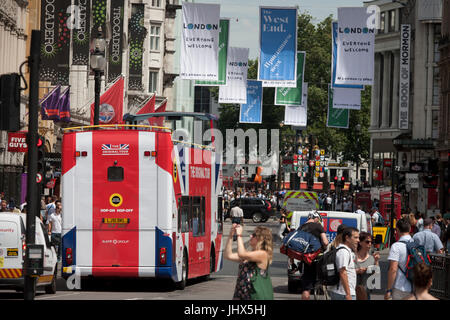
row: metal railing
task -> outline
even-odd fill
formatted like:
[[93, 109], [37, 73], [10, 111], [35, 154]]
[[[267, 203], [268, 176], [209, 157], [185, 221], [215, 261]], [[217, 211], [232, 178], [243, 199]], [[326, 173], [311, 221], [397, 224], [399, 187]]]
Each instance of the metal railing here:
[[450, 298], [450, 254], [444, 254], [430, 253], [429, 256], [431, 260], [432, 274], [432, 286], [429, 291], [434, 297], [441, 299], [449, 300]]

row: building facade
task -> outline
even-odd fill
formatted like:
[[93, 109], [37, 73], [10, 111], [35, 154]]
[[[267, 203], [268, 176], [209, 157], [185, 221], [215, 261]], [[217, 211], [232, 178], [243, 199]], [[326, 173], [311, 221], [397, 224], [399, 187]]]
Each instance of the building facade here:
[[[27, 23], [27, 1], [1, 0], [0, 3], [0, 74], [15, 73], [19, 73], [19, 67], [26, 59], [26, 55], [27, 37], [26, 33]], [[21, 182], [24, 171], [24, 152], [8, 152], [8, 133], [5, 131], [0, 131], [0, 192], [4, 192], [6, 199], [14, 198], [17, 204], [21, 199]], [[25, 101], [21, 105], [21, 130], [25, 130], [25, 109], [26, 93], [22, 92], [20, 100]], [[21, 70], [25, 71], [26, 67]]]
[[[380, 7], [380, 25], [375, 41], [375, 80], [372, 89], [371, 122], [370, 128], [371, 138], [371, 183], [375, 193], [383, 189], [391, 190], [393, 165], [395, 170], [394, 176], [397, 189], [403, 194], [403, 208], [431, 214], [439, 208], [436, 178], [432, 174], [437, 154], [435, 147], [437, 143], [440, 102], [439, 43], [441, 36], [442, 5], [440, 0], [395, 1], [389, 0], [376, 0], [363, 3], [367, 6], [374, 5]], [[419, 183], [409, 184], [406, 179], [411, 177], [411, 173]]]
[[437, 147], [437, 151], [439, 152], [439, 201], [441, 212], [449, 212], [450, 208], [450, 195], [449, 191], [450, 187], [449, 180], [449, 164], [450, 142], [450, 0], [443, 0], [443, 4], [442, 13], [443, 13], [441, 30], [442, 34], [442, 38], [440, 44], [440, 60], [439, 64], [441, 80], [441, 100], [439, 120], [439, 135]]

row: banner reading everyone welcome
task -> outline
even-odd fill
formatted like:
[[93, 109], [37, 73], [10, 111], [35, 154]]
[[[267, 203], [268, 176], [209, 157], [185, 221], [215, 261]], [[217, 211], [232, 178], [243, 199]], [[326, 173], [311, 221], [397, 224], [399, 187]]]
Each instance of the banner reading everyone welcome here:
[[354, 85], [372, 85], [374, 76], [374, 58], [375, 36], [375, 28], [368, 25], [371, 15], [365, 7], [347, 7], [338, 9], [337, 46], [336, 55], [337, 53], [335, 80], [335, 84]]
[[248, 62], [249, 48], [244, 48], [230, 47], [228, 51], [227, 66], [227, 85], [219, 87], [219, 103], [232, 103], [243, 104], [247, 103], [247, 87]]
[[267, 7], [260, 7], [260, 54], [258, 68], [258, 80], [262, 81], [264, 87], [296, 87], [297, 47], [297, 8]]
[[219, 27], [220, 19], [220, 4], [206, 4], [182, 2], [183, 21], [182, 26], [182, 35], [180, 65], [180, 79], [218, 81], [218, 76]]

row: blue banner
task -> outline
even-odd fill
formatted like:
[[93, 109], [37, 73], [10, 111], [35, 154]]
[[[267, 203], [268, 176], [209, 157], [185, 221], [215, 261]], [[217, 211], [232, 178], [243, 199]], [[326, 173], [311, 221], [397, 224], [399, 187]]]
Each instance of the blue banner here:
[[262, 98], [263, 90], [261, 81], [251, 80], [247, 80], [247, 104], [241, 104], [240, 111], [240, 116], [239, 123], [262, 123]]
[[297, 47], [297, 8], [291, 8], [260, 7], [260, 55], [258, 69], [258, 80], [263, 81], [263, 87], [296, 87]]
[[336, 77], [336, 72], [337, 50], [337, 37], [338, 35], [337, 30], [338, 26], [338, 22], [332, 22], [332, 63], [331, 68], [332, 66], [331, 73], [331, 87], [334, 88], [351, 88], [364, 90], [364, 86], [362, 85], [351, 85], [337, 84], [335, 83]]

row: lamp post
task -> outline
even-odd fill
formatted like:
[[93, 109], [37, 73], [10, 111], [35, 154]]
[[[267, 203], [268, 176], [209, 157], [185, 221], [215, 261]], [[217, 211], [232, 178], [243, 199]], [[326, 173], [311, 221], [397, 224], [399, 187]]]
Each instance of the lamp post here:
[[99, 125], [99, 115], [100, 99], [101, 81], [101, 77], [104, 71], [106, 64], [105, 52], [106, 48], [106, 41], [103, 35], [101, 27], [99, 27], [97, 37], [93, 39], [93, 50], [90, 57], [90, 66], [94, 73], [95, 86], [94, 90], [95, 94], [94, 107], [94, 118], [93, 125]]

